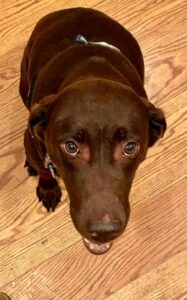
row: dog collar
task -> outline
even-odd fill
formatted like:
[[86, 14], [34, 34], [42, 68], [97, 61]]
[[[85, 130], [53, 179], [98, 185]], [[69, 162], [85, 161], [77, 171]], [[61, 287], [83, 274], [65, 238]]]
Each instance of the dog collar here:
[[84, 44], [88, 44], [99, 45], [110, 48], [121, 53], [120, 49], [119, 49], [113, 45], [103, 41], [99, 42], [95, 42], [87, 41], [87, 40], [83, 35], [79, 34], [76, 36], [76, 40], [75, 38], [76, 42], [78, 42]]
[[[44, 154], [45, 150], [43, 148], [42, 150], [41, 144], [38, 145], [39, 151], [39, 153], [38, 153], [40, 157], [43, 162], [45, 169], [48, 169], [51, 174], [53, 178], [56, 178], [56, 167], [55, 165], [50, 158], [49, 154], [48, 153]], [[31, 138], [35, 141], [34, 136], [30, 131]]]
[[47, 153], [44, 160], [44, 167], [49, 170], [53, 178], [56, 178], [56, 174], [55, 176], [56, 171], [56, 167], [52, 161], [51, 160], [48, 153]]

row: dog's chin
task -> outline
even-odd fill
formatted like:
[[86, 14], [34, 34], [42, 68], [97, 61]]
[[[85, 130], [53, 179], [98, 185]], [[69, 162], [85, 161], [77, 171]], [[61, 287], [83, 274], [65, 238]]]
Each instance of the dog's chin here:
[[83, 240], [86, 247], [92, 254], [99, 255], [105, 254], [108, 250], [109, 251], [112, 246], [112, 242], [102, 243], [98, 243], [91, 241], [86, 238], [83, 237]]

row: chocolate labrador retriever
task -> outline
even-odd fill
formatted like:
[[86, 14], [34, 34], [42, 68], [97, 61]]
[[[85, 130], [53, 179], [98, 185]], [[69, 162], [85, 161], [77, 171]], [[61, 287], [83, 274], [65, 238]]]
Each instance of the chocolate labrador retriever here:
[[54, 210], [61, 198], [61, 192], [55, 177], [59, 176], [63, 179], [70, 198], [70, 211], [74, 225], [82, 236], [86, 246], [92, 253], [99, 254], [105, 253], [111, 246], [111, 242], [116, 238], [121, 235], [125, 228], [129, 217], [129, 193], [137, 167], [144, 160], [148, 148], [152, 146], [164, 134], [166, 127], [166, 122], [162, 111], [148, 101], [144, 87], [144, 66], [142, 54], [139, 46], [134, 37], [118, 23], [99, 11], [83, 8], [73, 8], [52, 13], [41, 19], [36, 26], [25, 49], [21, 66], [20, 94], [29, 112], [28, 126], [25, 132], [24, 141], [26, 156], [26, 166], [30, 175], [40, 175], [36, 193], [39, 199], [48, 210]]

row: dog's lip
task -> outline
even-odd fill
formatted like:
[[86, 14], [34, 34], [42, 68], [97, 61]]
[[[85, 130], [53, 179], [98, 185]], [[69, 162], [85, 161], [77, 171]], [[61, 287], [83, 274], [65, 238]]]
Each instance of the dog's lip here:
[[98, 255], [104, 254], [109, 251], [112, 246], [112, 242], [102, 243], [98, 243], [91, 241], [84, 237], [83, 236], [83, 240], [86, 247], [91, 253]]

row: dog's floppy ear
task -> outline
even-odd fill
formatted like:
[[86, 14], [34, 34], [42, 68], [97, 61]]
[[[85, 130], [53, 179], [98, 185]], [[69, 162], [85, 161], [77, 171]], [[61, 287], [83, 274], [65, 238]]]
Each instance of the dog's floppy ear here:
[[159, 138], [163, 137], [164, 134], [167, 126], [165, 117], [163, 112], [161, 109], [157, 108], [152, 104], [149, 102], [148, 106], [149, 112], [149, 141], [148, 146], [151, 147]]
[[31, 109], [29, 117], [29, 131], [30, 131], [32, 136], [36, 136], [38, 139], [43, 140], [44, 138], [43, 134], [44, 130], [45, 127], [47, 123], [50, 110], [51, 107], [55, 100], [56, 96], [57, 95], [53, 94], [48, 96], [47, 96], [44, 98], [38, 103], [34, 105]]

